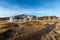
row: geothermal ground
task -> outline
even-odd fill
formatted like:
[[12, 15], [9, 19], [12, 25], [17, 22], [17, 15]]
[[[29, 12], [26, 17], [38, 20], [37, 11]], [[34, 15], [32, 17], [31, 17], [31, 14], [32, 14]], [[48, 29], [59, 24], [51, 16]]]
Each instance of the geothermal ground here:
[[18, 22], [11, 22], [13, 23], [1, 22], [0, 25], [0, 40], [60, 40], [60, 27], [59, 23], [60, 25], [59, 21], [30, 21], [26, 22], [20, 22], [22, 23]]

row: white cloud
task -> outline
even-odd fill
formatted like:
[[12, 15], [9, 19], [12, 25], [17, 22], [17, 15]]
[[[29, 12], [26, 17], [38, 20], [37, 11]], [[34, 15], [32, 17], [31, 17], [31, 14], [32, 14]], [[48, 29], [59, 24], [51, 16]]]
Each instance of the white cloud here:
[[59, 16], [60, 10], [60, 9], [58, 10], [59, 9], [55, 10], [57, 9], [53, 10], [55, 9], [49, 9], [51, 8], [47, 9], [43, 8], [35, 9], [31, 8], [33, 9], [21, 8], [20, 6], [16, 5], [14, 5], [10, 6], [9, 8], [7, 8], [0, 6], [0, 17], [12, 16], [16, 15], [23, 14], [36, 15], [41, 15], [39, 16], [44, 15], [55, 15]]

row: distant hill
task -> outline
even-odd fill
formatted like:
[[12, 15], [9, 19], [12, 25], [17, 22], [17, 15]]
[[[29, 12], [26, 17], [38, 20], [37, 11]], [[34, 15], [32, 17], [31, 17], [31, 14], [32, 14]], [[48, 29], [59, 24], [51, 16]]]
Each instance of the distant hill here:
[[[15, 19], [23, 19], [29, 17], [27, 16], [37, 17], [33, 15], [26, 15], [22, 14], [20, 15], [11, 16]], [[11, 17], [1, 17], [0, 20], [7, 20]]]
[[[34, 20], [35, 19], [36, 19], [37, 16], [33, 15], [28, 15], [23, 14], [19, 15], [16, 15], [12, 17], [15, 19], [23, 19], [29, 17], [27, 16], [32, 16]], [[45, 16], [41, 17], [38, 17], [38, 20], [42, 20], [47, 19], [50, 17], [50, 19], [54, 19], [52, 18], [58, 19], [58, 17], [56, 16]], [[10, 17], [1, 17], [0, 20], [9, 20]]]
[[56, 16], [44, 16], [42, 17], [38, 17], [39, 20], [42, 20], [50, 18], [51, 19], [58, 19], [58, 17]]

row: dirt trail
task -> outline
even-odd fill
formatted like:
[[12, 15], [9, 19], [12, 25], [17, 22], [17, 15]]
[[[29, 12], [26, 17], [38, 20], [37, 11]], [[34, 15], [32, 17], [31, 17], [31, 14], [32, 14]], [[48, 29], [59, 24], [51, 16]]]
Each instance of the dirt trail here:
[[[42, 37], [41, 36], [47, 35], [48, 34], [56, 28], [56, 24], [59, 22], [53, 22], [55, 23], [51, 26], [46, 27], [46, 28], [36, 32], [32, 34], [30, 34], [29, 38], [31, 39], [29, 40], [38, 40]], [[30, 38], [30, 37], [31, 37], [32, 38]]]
[[[29, 34], [28, 37], [24, 38], [24, 37], [18, 38], [17, 40], [40, 40], [42, 36], [47, 35], [48, 34], [56, 28], [56, 24], [59, 22], [55, 21], [57, 22], [53, 22], [55, 23], [51, 26], [46, 27], [46, 28], [33, 33]], [[15, 40], [16, 39], [12, 39], [17, 37], [15, 35], [16, 35], [18, 35], [20, 37], [20, 35], [19, 31], [21, 31], [21, 29], [19, 29], [16, 31], [17, 30], [12, 31], [9, 33], [10, 30], [5, 32], [6, 33], [1, 34], [5, 37], [2, 38], [0, 35], [0, 39], [3, 40], [8, 40], [9, 37], [10, 39], [10, 35], [12, 34], [15, 36], [13, 36], [11, 40]], [[24, 31], [25, 31], [25, 30], [24, 29]], [[15, 31], [15, 32], [14, 33], [14, 31]], [[7, 33], [8, 33], [8, 34], [7, 35]], [[16, 34], [16, 33], [17, 33], [18, 34]], [[6, 36], [7, 36], [7, 37], [6, 38]]]

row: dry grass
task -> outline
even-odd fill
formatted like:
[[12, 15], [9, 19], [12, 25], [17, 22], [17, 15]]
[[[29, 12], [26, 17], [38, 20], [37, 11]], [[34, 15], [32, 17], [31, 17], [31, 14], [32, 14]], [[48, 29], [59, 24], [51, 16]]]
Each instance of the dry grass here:
[[[23, 23], [18, 23], [20, 22], [15, 23], [17, 22], [10, 23], [6, 23], [4, 22], [3, 24], [3, 21], [0, 25], [1, 25], [0, 28], [2, 28], [6, 26], [9, 26], [14, 29], [10, 29], [4, 28], [6, 29], [0, 29], [0, 33], [1, 33], [5, 33], [9, 36], [4, 38], [5, 37], [1, 38], [0, 38], [1, 40], [5, 39], [8, 40], [8, 39], [11, 40], [36, 40], [38, 39], [33, 39], [35, 38], [31, 37], [32, 35], [30, 34], [34, 34], [33, 35], [39, 31], [44, 30], [46, 27], [51, 26], [53, 25], [53, 21], [49, 21], [51, 22], [47, 21], [41, 20], [43, 21], [31, 21]], [[60, 31], [59, 33], [60, 29], [60, 25], [58, 24], [60, 24], [59, 22], [56, 26], [56, 28], [49, 33], [48, 33], [45, 35], [37, 38], [40, 38], [37, 40], [60, 40]], [[13, 28], [15, 24], [21, 25], [17, 28]], [[7, 30], [9, 30], [13, 32], [9, 33], [11, 35], [9, 35], [6, 33], [10, 31]], [[41, 35], [43, 33], [38, 34]], [[48, 31], [48, 30], [47, 29], [47, 31]], [[45, 34], [45, 33], [44, 32], [44, 34]], [[5, 35], [6, 34], [4, 34], [4, 35]], [[1, 36], [0, 35], [0, 37], [1, 37]], [[7, 39], [6, 39], [6, 38], [7, 38]]]

